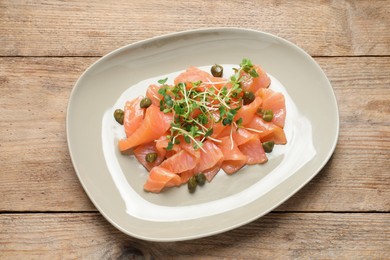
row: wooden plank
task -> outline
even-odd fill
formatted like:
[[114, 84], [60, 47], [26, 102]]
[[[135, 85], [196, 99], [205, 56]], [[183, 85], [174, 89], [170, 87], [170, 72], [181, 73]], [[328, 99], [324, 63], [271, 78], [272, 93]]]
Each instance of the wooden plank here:
[[[355, 211], [365, 210], [390, 211], [390, 194], [387, 190], [390, 184], [389, 170], [390, 166], [390, 84], [390, 75], [386, 72], [390, 71], [390, 63], [388, 58], [316, 58], [331, 82], [338, 102], [340, 117], [340, 132], [338, 144], [332, 157], [323, 170], [304, 188], [276, 210], [295, 210], [296, 208], [310, 210], [329, 210], [333, 208], [338, 210]], [[380, 202], [376, 200], [380, 198], [384, 199]]]
[[356, 1], [288, 1], [268, 0], [259, 2], [239, 0], [233, 1], [215, 0], [212, 4], [199, 0], [188, 2], [170, 0], [161, 2], [157, 0], [143, 1], [134, 1], [120, 0], [113, 3], [105, 1], [55, 1], [51, 0], [33, 1], [18, 1], [6, 0], [0, 2], [0, 56], [99, 56], [121, 46], [158, 35], [192, 29], [215, 27], [234, 27], [254, 29], [268, 32], [290, 40], [305, 49], [312, 55], [322, 56], [327, 55], [390, 55], [390, 20], [388, 16], [390, 9], [389, 0], [375, 1], [366, 0]]
[[284, 259], [385, 259], [390, 255], [390, 214], [332, 214], [328, 213], [314, 214], [297, 213], [281, 214], [272, 213], [247, 225], [225, 233], [206, 238], [181, 242], [171, 242], [167, 243], [147, 242], [130, 237], [120, 232], [96, 213], [88, 213], [80, 214], [0, 214], [0, 250], [4, 259], [36, 258], [59, 259], [65, 258], [76, 259], [213, 259], [219, 258], [236, 259], [267, 259], [271, 258]]
[[[0, 58], [0, 168], [2, 172], [0, 176], [0, 211], [84, 211], [95, 210], [83, 191], [72, 166], [66, 144], [65, 122], [67, 101], [73, 85], [79, 76], [96, 58]], [[335, 153], [330, 161], [314, 180], [276, 210], [281, 211], [390, 211], [390, 177], [388, 173], [390, 168], [390, 113], [389, 109], [390, 91], [389, 58], [316, 58], [332, 82], [339, 103], [341, 127], [339, 140]]]
[[1, 172], [0, 179], [1, 195], [5, 196], [0, 202], [2, 210], [48, 210], [55, 209], [72, 210], [95, 210], [81, 187], [71, 162], [67, 147], [65, 123], [67, 104], [70, 92], [77, 78], [93, 59], [75, 59], [71, 58], [45, 59], [39, 59], [17, 58], [18, 59], [0, 59], [0, 152], [1, 156], [0, 165]]

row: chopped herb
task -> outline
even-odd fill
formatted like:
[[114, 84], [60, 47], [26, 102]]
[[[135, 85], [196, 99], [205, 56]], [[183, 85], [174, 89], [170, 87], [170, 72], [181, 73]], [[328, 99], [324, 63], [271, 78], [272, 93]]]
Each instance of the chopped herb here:
[[162, 95], [163, 96], [167, 95], [166, 94], [167, 88], [165, 85], [164, 87], [162, 87], [158, 90], [158, 94]]
[[256, 70], [254, 68], [252, 69], [248, 72], [253, 78], [259, 77], [259, 76]]
[[162, 79], [158, 80], [158, 83], [162, 85], [163, 85], [167, 82], [168, 78], [164, 78], [166, 79]]
[[213, 133], [213, 128], [211, 128], [207, 130], [204, 136], [205, 137], [211, 136]]
[[168, 141], [168, 145], [166, 149], [168, 150], [172, 150], [173, 148], [174, 143], [170, 141], [169, 143]]
[[232, 123], [232, 120], [227, 118], [224, 118], [222, 121], [222, 123], [224, 126], [229, 125]]
[[186, 143], [191, 143], [191, 139], [188, 135], [184, 135], [184, 139]]
[[227, 118], [232, 121], [234, 117], [237, 112], [238, 111], [234, 109], [230, 109], [227, 114]]
[[242, 124], [243, 120], [241, 117], [240, 117], [237, 121], [236, 119], [236, 123], [239, 128]]
[[[167, 150], [171, 150], [176, 143], [180, 140], [176, 139], [181, 136], [186, 143], [192, 143], [195, 149], [203, 149], [202, 146], [205, 139], [210, 138], [213, 133], [213, 125], [219, 122], [226, 126], [231, 125], [238, 128], [242, 126], [242, 118], [235, 119], [236, 114], [243, 104], [243, 91], [240, 84], [243, 78], [254, 77], [258, 76], [256, 71], [253, 66], [252, 62], [248, 59], [243, 59], [238, 69], [234, 69], [234, 74], [226, 84], [220, 89], [213, 85], [213, 82], [203, 82], [201, 81], [185, 83], [181, 82], [173, 86], [166, 84], [168, 78], [162, 79], [157, 82], [162, 85], [158, 91], [162, 97], [160, 100], [160, 110], [166, 113], [173, 113], [174, 120], [171, 125], [170, 132], [167, 136], [169, 140]], [[243, 71], [248, 74], [242, 74]]]

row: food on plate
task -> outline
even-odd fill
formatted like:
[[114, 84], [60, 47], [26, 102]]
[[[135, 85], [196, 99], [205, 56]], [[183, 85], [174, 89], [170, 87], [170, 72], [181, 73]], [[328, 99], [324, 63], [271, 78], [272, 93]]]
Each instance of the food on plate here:
[[135, 157], [146, 169], [149, 173], [143, 189], [150, 192], [158, 193], [167, 188], [187, 184], [189, 192], [194, 193], [197, 187], [211, 181], [221, 169], [227, 174], [233, 174], [246, 165], [262, 164], [268, 161], [266, 153], [271, 153], [275, 145], [287, 143], [284, 128], [286, 113], [285, 100], [283, 94], [270, 89], [271, 80], [265, 71], [259, 66], [254, 64], [248, 59], [243, 59], [239, 66], [233, 69], [233, 74], [229, 79], [223, 78], [223, 67], [217, 64], [212, 66], [210, 70], [211, 74], [196, 67], [190, 67], [173, 79], [173, 84], [168, 84], [168, 78], [159, 80], [157, 84], [148, 85], [145, 97], [141, 96], [126, 102], [123, 111], [119, 109], [115, 110], [114, 115], [116, 121], [124, 126], [126, 138], [119, 140], [118, 147], [121, 152], [132, 151]]

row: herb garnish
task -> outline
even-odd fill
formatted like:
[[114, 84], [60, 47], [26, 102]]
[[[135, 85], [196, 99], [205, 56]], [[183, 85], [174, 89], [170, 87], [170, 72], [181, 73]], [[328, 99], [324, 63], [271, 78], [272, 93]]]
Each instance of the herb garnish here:
[[[166, 113], [173, 113], [174, 119], [171, 124], [170, 133], [167, 137], [169, 141], [168, 143], [167, 150], [171, 150], [175, 144], [180, 143], [179, 138], [181, 135], [186, 143], [192, 143], [195, 149], [202, 149], [203, 141], [208, 138], [217, 142], [221, 142], [219, 140], [212, 138], [214, 124], [221, 122], [224, 126], [233, 125], [238, 129], [242, 124], [242, 117], [234, 121], [234, 117], [242, 106], [243, 91], [240, 84], [243, 79], [243, 72], [245, 72], [245, 80], [249, 77], [259, 77], [250, 60], [244, 58], [240, 64], [240, 68], [235, 70], [234, 75], [230, 77], [230, 80], [225, 82], [181, 82], [176, 85], [172, 86], [166, 84], [168, 77], [157, 81], [161, 85], [158, 93], [163, 97], [160, 100], [160, 110]], [[217, 84], [225, 84], [222, 88], [218, 89]]]

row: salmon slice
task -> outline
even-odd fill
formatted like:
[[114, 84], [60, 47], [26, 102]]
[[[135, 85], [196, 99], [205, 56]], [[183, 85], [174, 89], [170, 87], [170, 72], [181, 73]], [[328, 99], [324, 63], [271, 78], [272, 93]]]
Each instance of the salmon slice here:
[[[223, 125], [221, 121], [220, 122], [212, 124], [212, 125], [211, 124], [211, 123], [206, 126], [209, 128], [211, 125], [212, 127], [213, 129], [213, 135], [212, 133], [211, 137], [216, 138], [226, 129], [226, 126]], [[214, 114], [214, 120], [218, 121], [217, 120], [219, 119], [219, 115]]]
[[132, 148], [141, 144], [147, 143], [155, 140], [162, 136], [170, 127], [173, 118], [172, 114], [166, 114], [160, 111], [160, 109], [156, 106], [152, 105], [146, 109], [145, 116], [141, 124], [127, 139], [123, 139], [119, 141], [119, 150], [124, 151]]
[[221, 168], [223, 169], [226, 174], [230, 175], [235, 173], [241, 169], [246, 163], [242, 161], [224, 161]]
[[256, 97], [254, 101], [247, 105], [244, 105], [240, 108], [235, 116], [234, 120], [239, 120], [237, 119], [242, 118], [242, 123], [244, 126], [250, 122], [252, 120], [256, 113], [258, 109], [261, 105], [262, 104], [262, 100], [260, 97]]
[[179, 174], [188, 171], [192, 170], [196, 165], [198, 161], [197, 159], [183, 150], [175, 154], [164, 161], [160, 165], [155, 167], [151, 170], [148, 178], [144, 186], [144, 189], [151, 192], [159, 192], [165, 187], [179, 186], [183, 183]]
[[194, 157], [184, 150], [182, 150], [168, 158], [162, 163], [161, 163], [159, 167], [162, 167], [172, 172], [177, 174], [180, 173], [190, 170], [194, 169], [199, 160], [199, 158]]
[[223, 159], [223, 154], [220, 148], [211, 141], [210, 140], [206, 140], [203, 144], [202, 148], [204, 149], [200, 151], [200, 158], [199, 162], [195, 168], [196, 173], [203, 173], [205, 174], [208, 181], [210, 181], [219, 170]]
[[193, 168], [193, 170], [189, 170], [181, 173], [179, 174], [181, 179], [181, 183], [183, 184], [188, 182], [190, 178], [196, 174], [196, 172]]
[[[192, 142], [190, 143], [185, 142], [184, 137], [180, 136], [180, 138], [178, 138], [180, 141], [180, 145], [179, 143], [180, 149], [181, 149], [185, 151], [189, 154], [196, 158], [198, 160], [200, 159], [201, 155], [201, 150], [199, 149], [195, 149]], [[197, 137], [196, 139], [198, 139]]]
[[[202, 172], [205, 176], [208, 182], [210, 182], [220, 170], [221, 169], [221, 165], [223, 160], [221, 158], [215, 165], [210, 168], [206, 170], [203, 170]], [[182, 182], [183, 183], [187, 183], [190, 178], [194, 175], [200, 173], [200, 172], [195, 169], [192, 170], [188, 171], [187, 171], [180, 174], [180, 175]], [[199, 162], [198, 166], [200, 164]]]
[[162, 136], [156, 140], [155, 139], [156, 145], [156, 149], [161, 153], [165, 153], [166, 157], [170, 157], [181, 150], [183, 149], [180, 146], [176, 145], [173, 146], [172, 150], [166, 150], [167, 146], [168, 148], [168, 143], [169, 141], [166, 136], [169, 135], [169, 132], [168, 132]]
[[257, 95], [263, 98], [263, 103], [260, 107], [264, 110], [272, 110], [274, 114], [273, 118], [271, 122], [284, 129], [286, 113], [285, 99], [283, 94], [278, 92], [276, 92], [270, 89], [259, 89], [256, 94]]
[[267, 88], [270, 86], [271, 82], [271, 80], [265, 71], [258, 65], [254, 65], [254, 67], [256, 71], [259, 76], [255, 78], [253, 78], [253, 85], [255, 89], [254, 91], [255, 93], [257, 89], [263, 88]]
[[258, 138], [257, 137], [251, 139], [247, 142], [243, 144], [238, 146], [238, 147], [242, 153], [248, 157], [247, 164], [250, 165], [258, 164], [267, 162], [269, 160], [268, 159], [264, 151], [262, 144]]
[[176, 85], [182, 82], [183, 83], [187, 83], [187, 82], [191, 83], [199, 81], [201, 81], [207, 85], [208, 86], [210, 86], [209, 83], [212, 82], [216, 84], [212, 84], [218, 89], [219, 89], [223, 87], [227, 81], [226, 79], [218, 77], [215, 77], [208, 73], [195, 67], [189, 67], [186, 71], [180, 74], [175, 78], [174, 83]]
[[153, 84], [149, 86], [146, 92], [146, 97], [148, 97], [152, 102], [152, 104], [158, 107], [160, 106], [160, 100], [164, 99], [163, 98], [162, 95], [159, 94], [158, 91], [161, 88], [158, 86]]
[[232, 132], [233, 141], [239, 146], [248, 142], [253, 139], [258, 139], [258, 136], [255, 134], [243, 128], [236, 129], [238, 130]]
[[263, 163], [267, 161], [268, 160], [258, 136], [256, 134], [252, 133], [249, 131], [242, 128], [241, 128], [236, 131], [234, 131], [232, 136], [234, 141], [237, 145], [241, 152], [248, 157], [248, 159], [247, 164], [251, 165], [254, 164]]
[[124, 110], [124, 122], [123, 122], [126, 135], [128, 137], [135, 132], [135, 131], [141, 124], [143, 120], [144, 116], [144, 111], [145, 110], [140, 107], [140, 101], [141, 101], [143, 97], [141, 96], [139, 97], [134, 99], [126, 102]]
[[201, 172], [211, 168], [216, 165], [219, 161], [223, 159], [223, 154], [220, 148], [211, 141], [207, 140], [203, 144], [202, 148], [204, 149], [200, 151], [200, 158], [199, 165], [197, 168], [198, 171]]
[[150, 171], [148, 178], [144, 185], [144, 190], [151, 192], [158, 193], [165, 187], [172, 186], [176, 186], [181, 185], [181, 180], [179, 175], [175, 174], [168, 170], [162, 167], [156, 166]]
[[161, 153], [166, 152], [166, 147], [168, 146], [168, 142], [169, 142], [166, 136], [166, 135], [170, 134], [168, 132], [167, 133], [163, 135], [156, 140], [155, 139], [156, 145], [156, 147], [157, 151]]
[[233, 125], [229, 126], [225, 126], [224, 130], [216, 137], [219, 139], [221, 139], [223, 137], [230, 137], [230, 135], [232, 135], [233, 141], [238, 145], [240, 145], [248, 141], [253, 138], [259, 138], [255, 134], [248, 131], [243, 128], [238, 127], [238, 128]]
[[[167, 182], [164, 187], [169, 187], [182, 185], [180, 184], [185, 183], [195, 174], [194, 168], [198, 163], [200, 159], [191, 155], [184, 150], [182, 150], [168, 158], [164, 161], [158, 166], [153, 168], [152, 171], [156, 169], [162, 168], [170, 173], [177, 175], [179, 177], [180, 183], [176, 182], [176, 178], [172, 181]], [[148, 188], [152, 187], [149, 184]], [[149, 181], [149, 177], [147, 181]]]
[[243, 89], [247, 91], [251, 91], [254, 93], [261, 88], [268, 88], [271, 82], [270, 78], [269, 77], [265, 71], [259, 66], [257, 65], [252, 66], [254, 67], [256, 71], [259, 76], [257, 77], [252, 77], [247, 73], [243, 71], [242, 70], [241, 75], [243, 79], [241, 85]]
[[206, 177], [207, 181], [210, 182], [220, 170], [221, 169], [222, 161], [223, 160], [219, 161], [216, 165], [209, 169], [204, 171], [203, 173]]
[[213, 135], [211, 136], [217, 139], [221, 139], [222, 137], [226, 137], [230, 136], [230, 133], [235, 131], [235, 127], [231, 125], [227, 125], [229, 126], [223, 126], [222, 130], [219, 134], [214, 136]]
[[156, 142], [156, 148], [160, 153], [165, 152], [166, 156], [166, 157], [170, 157], [175, 154], [182, 150], [186, 151], [193, 156], [197, 158], [201, 157], [200, 156], [200, 151], [194, 148], [192, 144], [193, 143], [186, 143], [183, 137], [179, 135], [179, 137], [175, 139], [178, 140], [180, 144], [176, 145], [173, 145], [172, 149], [170, 150], [165, 150], [168, 146], [169, 141], [166, 136], [170, 134], [168, 131], [165, 135], [162, 136], [154, 142]]
[[205, 175], [208, 182], [210, 182], [219, 171], [220, 171], [223, 159], [223, 154], [219, 147], [212, 141], [208, 140], [204, 142], [202, 148], [205, 149], [201, 151], [201, 155], [200, 160], [196, 168], [196, 172], [200, 172], [204, 174]]
[[246, 129], [258, 135], [260, 139], [261, 142], [272, 141], [276, 144], [286, 144], [287, 140], [284, 132], [283, 129], [276, 125], [271, 122], [267, 122], [258, 116], [255, 116], [251, 122], [246, 126]]
[[[143, 144], [136, 147], [133, 152], [138, 161], [149, 171], [154, 167], [160, 164], [164, 160], [165, 156], [165, 151], [166, 150], [162, 151], [157, 150], [156, 146], [156, 142], [153, 141], [146, 144]], [[146, 155], [150, 153], [154, 153], [158, 154], [156, 160], [152, 163], [146, 161]]]
[[243, 167], [246, 163], [248, 159], [246, 155], [243, 154], [235, 143], [231, 141], [230, 137], [226, 136], [228, 137], [219, 138], [222, 142], [217, 145], [221, 150], [224, 156], [221, 168], [228, 174], [232, 174], [234, 173]]

